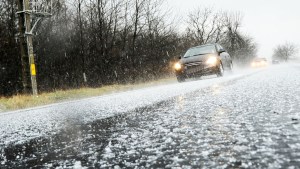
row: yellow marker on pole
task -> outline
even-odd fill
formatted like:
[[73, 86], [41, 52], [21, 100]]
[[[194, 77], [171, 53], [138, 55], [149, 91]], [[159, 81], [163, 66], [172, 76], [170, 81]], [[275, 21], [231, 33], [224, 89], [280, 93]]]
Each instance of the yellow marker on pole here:
[[36, 69], [35, 64], [31, 64], [30, 68], [31, 66], [31, 74], [32, 76], [36, 76]]

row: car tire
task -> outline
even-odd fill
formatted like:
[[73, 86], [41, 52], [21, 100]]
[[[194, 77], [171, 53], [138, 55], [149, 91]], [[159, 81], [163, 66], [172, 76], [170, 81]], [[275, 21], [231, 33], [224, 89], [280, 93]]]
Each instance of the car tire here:
[[185, 82], [185, 78], [182, 76], [177, 76], [177, 80], [179, 83], [184, 82]]
[[231, 62], [229, 66], [229, 71], [232, 72], [233, 70], [233, 63]]
[[218, 77], [222, 77], [224, 74], [224, 68], [221, 62], [218, 67], [217, 77], [218, 75]]

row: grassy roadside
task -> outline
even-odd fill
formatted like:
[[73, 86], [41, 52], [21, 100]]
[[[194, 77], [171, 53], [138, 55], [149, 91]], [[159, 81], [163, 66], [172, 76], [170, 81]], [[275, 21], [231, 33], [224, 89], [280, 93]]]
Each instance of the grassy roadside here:
[[67, 101], [85, 98], [104, 95], [118, 92], [127, 91], [144, 88], [147, 87], [154, 86], [171, 83], [176, 81], [175, 78], [165, 78], [158, 80], [149, 82], [133, 84], [119, 85], [110, 85], [97, 88], [85, 88], [66, 90], [58, 90], [54, 92], [45, 93], [41, 93], [38, 97], [36, 97], [29, 95], [17, 95], [10, 97], [0, 97], [0, 113], [8, 111], [21, 109], [33, 107], [45, 105], [53, 103], [59, 103], [57, 102]]

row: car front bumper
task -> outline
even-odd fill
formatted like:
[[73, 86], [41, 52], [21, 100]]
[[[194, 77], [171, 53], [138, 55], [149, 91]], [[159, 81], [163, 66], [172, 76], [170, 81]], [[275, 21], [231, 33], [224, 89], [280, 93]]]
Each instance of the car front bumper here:
[[216, 74], [218, 72], [219, 68], [218, 66], [201, 65], [197, 65], [197, 66], [190, 67], [184, 66], [185, 67], [181, 70], [175, 72], [176, 76], [186, 77], [187, 78], [194, 77], [198, 77], [207, 75]]

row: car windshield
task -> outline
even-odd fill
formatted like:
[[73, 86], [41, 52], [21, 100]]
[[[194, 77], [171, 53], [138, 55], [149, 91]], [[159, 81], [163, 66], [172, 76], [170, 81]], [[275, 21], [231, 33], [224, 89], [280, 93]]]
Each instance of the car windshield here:
[[215, 45], [205, 45], [207, 46], [203, 46], [195, 47], [190, 49], [185, 53], [184, 58], [186, 58], [194, 56], [203, 55], [213, 53], [217, 52], [216, 51], [216, 50], [214, 46]]
[[254, 61], [256, 62], [267, 61], [266, 58], [256, 58]]

